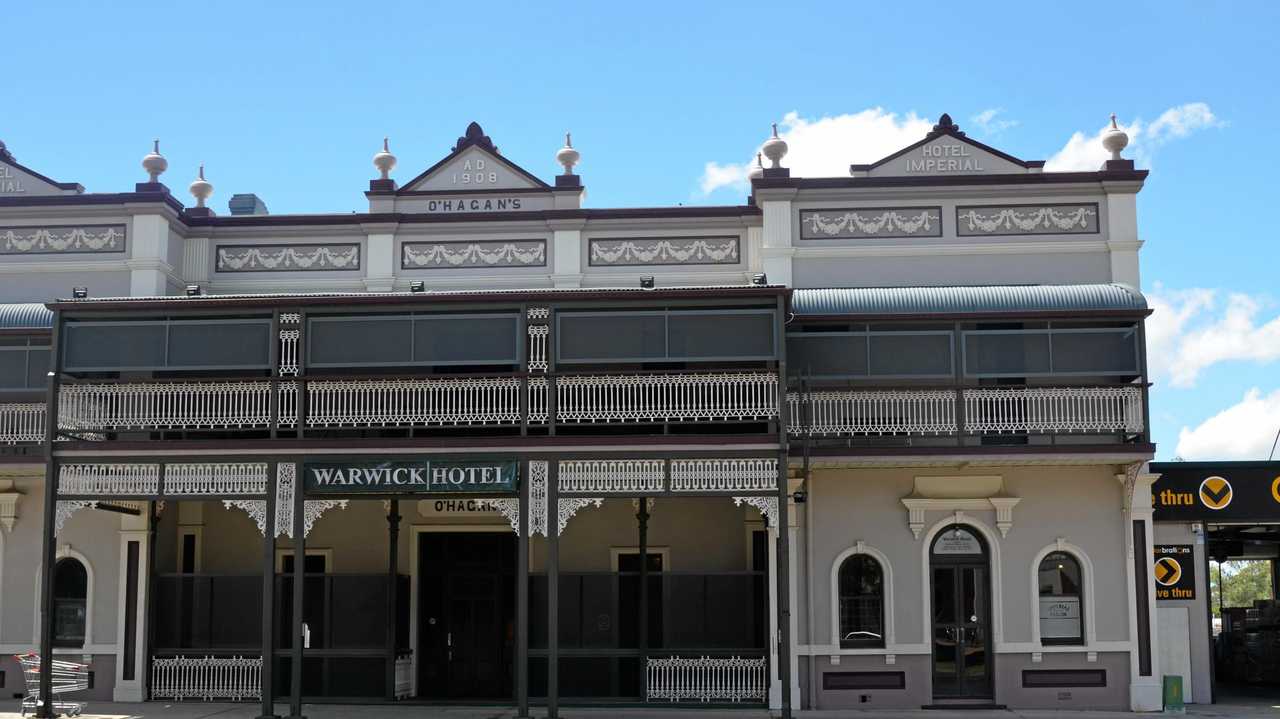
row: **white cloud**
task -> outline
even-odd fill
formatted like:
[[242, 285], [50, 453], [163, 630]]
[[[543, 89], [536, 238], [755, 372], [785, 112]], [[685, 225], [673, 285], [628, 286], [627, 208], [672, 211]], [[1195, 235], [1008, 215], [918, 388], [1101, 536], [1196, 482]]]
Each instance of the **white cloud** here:
[[1272, 362], [1280, 359], [1280, 315], [1260, 319], [1264, 307], [1272, 311], [1275, 307], [1265, 297], [1231, 292], [1223, 303], [1217, 290], [1198, 288], [1187, 290], [1166, 290], [1158, 284], [1147, 296], [1154, 311], [1147, 323], [1148, 364], [1155, 380], [1168, 379], [1174, 387], [1193, 387], [1204, 369], [1219, 363], [1233, 361]]
[[1280, 389], [1264, 397], [1258, 388], [1251, 388], [1241, 401], [1209, 418], [1194, 428], [1183, 427], [1179, 433], [1176, 455], [1186, 460], [1262, 460], [1268, 457], [1280, 425]]
[[970, 121], [979, 128], [984, 135], [997, 135], [1007, 129], [1017, 126], [1020, 122], [1016, 120], [997, 119], [997, 116], [1005, 112], [1004, 108], [990, 108], [970, 117]]
[[[1221, 127], [1225, 125], [1212, 111], [1208, 104], [1201, 102], [1192, 102], [1166, 109], [1154, 122], [1146, 123], [1139, 117], [1128, 123], [1118, 122], [1119, 127], [1128, 134], [1130, 142], [1123, 154], [1134, 159], [1142, 166], [1149, 167], [1152, 154], [1156, 148], [1170, 141], [1187, 137], [1198, 130]], [[1109, 123], [1104, 123], [1103, 127], [1090, 137], [1077, 130], [1065, 145], [1047, 161], [1045, 171], [1097, 171], [1109, 157], [1101, 142], [1103, 136], [1109, 128]]]
[[[795, 111], [787, 113], [779, 124], [779, 136], [788, 143], [788, 152], [782, 164], [790, 169], [793, 176], [810, 177], [835, 177], [848, 176], [850, 164], [870, 163], [920, 140], [931, 130], [934, 123], [911, 113], [901, 116], [878, 107], [854, 113], [810, 119], [802, 117]], [[759, 145], [742, 164], [707, 162], [699, 184], [704, 195], [725, 187], [745, 191], [749, 189], [747, 174], [759, 149]]]

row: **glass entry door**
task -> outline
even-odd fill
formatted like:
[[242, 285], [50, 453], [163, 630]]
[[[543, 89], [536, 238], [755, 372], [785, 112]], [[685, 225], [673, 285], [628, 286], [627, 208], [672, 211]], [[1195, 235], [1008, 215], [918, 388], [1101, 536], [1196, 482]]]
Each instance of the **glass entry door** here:
[[933, 647], [933, 693], [935, 698], [988, 699], [992, 697], [992, 681], [989, 592], [990, 586], [986, 548], [976, 534], [958, 525], [944, 531], [935, 543], [931, 556], [932, 641]]

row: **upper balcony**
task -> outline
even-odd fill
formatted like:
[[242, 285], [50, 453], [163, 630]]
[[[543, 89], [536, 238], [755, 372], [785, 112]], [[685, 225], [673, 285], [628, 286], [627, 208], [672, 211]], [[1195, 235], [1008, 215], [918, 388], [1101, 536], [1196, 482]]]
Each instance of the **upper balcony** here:
[[[586, 297], [574, 292], [512, 303], [491, 296], [463, 307], [422, 296], [397, 295], [391, 306], [368, 307], [374, 299], [260, 298], [248, 300], [201, 298], [122, 302], [131, 312], [95, 303], [77, 304], [64, 312], [58, 398], [60, 439], [130, 439], [386, 438], [583, 435], [638, 436], [701, 435], [776, 436], [783, 427], [792, 440], [818, 449], [1146, 445], [1148, 438], [1141, 314], [1055, 317], [1023, 310], [1019, 318], [938, 313], [867, 320], [812, 312], [803, 299], [787, 305], [785, 290], [742, 294], [722, 287], [694, 298], [625, 292]], [[36, 395], [0, 403], [0, 445], [43, 441], [46, 408]], [[27, 362], [47, 360], [48, 348], [31, 345]]]

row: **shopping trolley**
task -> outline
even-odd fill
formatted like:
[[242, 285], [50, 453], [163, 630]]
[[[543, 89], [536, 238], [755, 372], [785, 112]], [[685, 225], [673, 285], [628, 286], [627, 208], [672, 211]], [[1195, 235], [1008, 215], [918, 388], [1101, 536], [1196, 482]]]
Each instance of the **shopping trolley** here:
[[[58, 660], [52, 660], [52, 692], [54, 696], [53, 709], [55, 715], [79, 716], [85, 707], [85, 702], [69, 701], [59, 701], [56, 697], [62, 694], [87, 690], [89, 686], [89, 666], [85, 664]], [[40, 656], [34, 652], [14, 656], [21, 666], [26, 685], [26, 693], [21, 704], [21, 715], [25, 716], [28, 710], [35, 711], [40, 705]]]

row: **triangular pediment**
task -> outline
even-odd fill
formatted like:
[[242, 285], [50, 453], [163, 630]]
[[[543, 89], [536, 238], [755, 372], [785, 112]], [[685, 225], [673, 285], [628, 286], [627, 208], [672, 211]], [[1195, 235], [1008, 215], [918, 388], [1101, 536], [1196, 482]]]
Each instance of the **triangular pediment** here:
[[944, 114], [924, 139], [869, 165], [851, 165], [851, 172], [856, 176], [882, 177], [943, 176], [959, 175], [1020, 174], [1038, 170], [1044, 166], [1044, 161], [1024, 161], [967, 137], [951, 119], [949, 115]]
[[0, 142], [0, 198], [76, 194], [83, 191], [83, 187], [75, 183], [60, 183], [18, 163], [12, 154]]
[[522, 168], [503, 157], [477, 123], [471, 123], [465, 135], [460, 138], [450, 154], [404, 186], [400, 192], [461, 192], [545, 189], [550, 191], [550, 186]]

